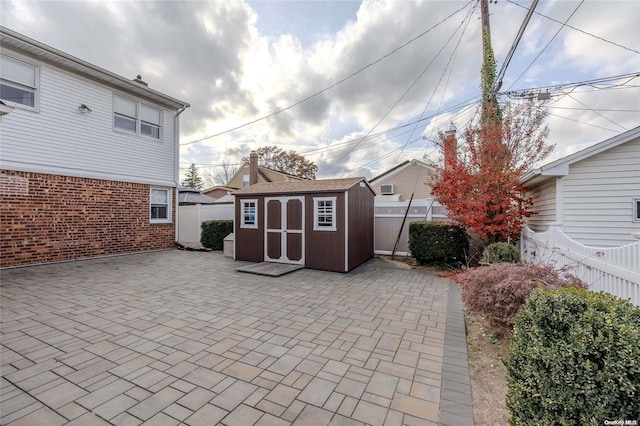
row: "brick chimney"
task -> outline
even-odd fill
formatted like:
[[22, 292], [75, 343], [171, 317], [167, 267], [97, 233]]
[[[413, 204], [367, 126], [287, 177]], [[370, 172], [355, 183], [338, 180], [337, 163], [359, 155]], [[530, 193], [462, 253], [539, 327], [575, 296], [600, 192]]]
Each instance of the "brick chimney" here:
[[255, 151], [251, 151], [250, 155], [249, 168], [250, 168], [249, 173], [249, 185], [253, 185], [257, 183], [258, 183], [258, 155]]
[[456, 128], [452, 121], [449, 131], [448, 129], [444, 134], [443, 149], [444, 153], [445, 167], [451, 164], [455, 164], [457, 160], [457, 149]]

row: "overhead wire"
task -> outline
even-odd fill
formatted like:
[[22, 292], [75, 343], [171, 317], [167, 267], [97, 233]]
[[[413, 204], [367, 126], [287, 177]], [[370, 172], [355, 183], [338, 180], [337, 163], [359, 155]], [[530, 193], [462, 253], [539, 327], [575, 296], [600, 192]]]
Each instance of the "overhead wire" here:
[[623, 126], [604, 116], [604, 115], [590, 107], [576, 98], [570, 94], [567, 95], [567, 96], [582, 105], [589, 109], [591, 111], [613, 124], [621, 128], [625, 131], [630, 130]]
[[497, 75], [496, 80], [497, 82], [493, 92], [498, 92], [503, 83], [503, 78], [518, 45], [521, 39], [533, 13], [538, 3], [538, 0], [532, 0], [531, 4], [525, 17], [523, 21], [508, 53], [502, 65], [500, 70]]
[[443, 24], [464, 9], [470, 4], [477, 0], [470, 0], [466, 4], [449, 15], [445, 18], [421, 33], [377, 59], [334, 83], [288, 106], [272, 112], [266, 115], [237, 126], [199, 139], [181, 144], [181, 146], [191, 145], [196, 143], [232, 132], [264, 120], [291, 109], [324, 93], [355, 76], [392, 55], [398, 51], [424, 36], [434, 29]]
[[[471, 17], [478, 6], [471, 8], [463, 22], [466, 21], [466, 24], [444, 69], [433, 91], [420, 116], [421, 119], [426, 112], [442, 81], [448, 69], [449, 69], [449, 73], [443, 89], [441, 98], [435, 115], [438, 116], [443, 102], [453, 69], [458, 50], [465, 33], [471, 20]], [[416, 123], [403, 148], [398, 154], [392, 164], [392, 166], [395, 166], [399, 158], [403, 153], [405, 148], [411, 139], [418, 126], [418, 123]], [[432, 125], [435, 126], [435, 120]]]
[[[396, 101], [385, 113], [367, 133], [365, 136], [366, 137], [382, 123], [386, 118], [402, 101], [413, 88], [435, 61], [465, 22], [463, 20], [454, 31], [449, 38], [432, 59], [425, 67], [422, 71]], [[322, 174], [327, 172], [335, 167], [335, 163], [325, 169], [317, 174]], [[353, 149], [359, 145], [361, 141], [360, 141], [344, 155], [349, 155]]]
[[585, 0], [581, 0], [581, 1], [578, 5], [564, 22], [563, 22], [561, 27], [557, 30], [553, 36], [543, 48], [536, 56], [520, 75], [514, 81], [510, 86], [509, 89], [515, 85], [526, 73], [548, 47], [555, 39], [560, 32], [566, 25], [566, 23], [570, 20], [583, 4]]
[[[635, 53], [640, 54], [640, 51], [636, 50], [620, 44], [604, 38], [583, 30], [565, 23], [564, 26], [582, 33], [605, 42], [610, 44], [621, 48]], [[542, 13], [536, 11], [534, 13], [547, 19], [562, 24], [562, 22], [546, 15]], [[516, 2], [512, 0], [507, 0], [507, 2], [517, 6], [521, 8], [526, 8], [526, 6], [521, 5]]]

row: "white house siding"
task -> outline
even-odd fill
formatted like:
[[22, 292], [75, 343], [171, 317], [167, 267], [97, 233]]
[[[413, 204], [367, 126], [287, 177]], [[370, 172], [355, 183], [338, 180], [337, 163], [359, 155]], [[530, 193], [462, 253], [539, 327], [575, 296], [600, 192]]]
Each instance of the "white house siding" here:
[[373, 181], [371, 185], [378, 195], [382, 195], [380, 189], [381, 185], [394, 184], [394, 194], [401, 194], [399, 201], [408, 201], [414, 192], [414, 200], [422, 200], [432, 198], [429, 172], [430, 170], [419, 164], [411, 164], [407, 166]]
[[[171, 186], [175, 186], [174, 165], [174, 112], [153, 103], [145, 101], [47, 64], [13, 53], [7, 49], [3, 49], [3, 54], [23, 60], [39, 67], [39, 94], [38, 111], [31, 111], [16, 107], [11, 114], [4, 116], [0, 127], [0, 135], [2, 139], [2, 156], [0, 160], [0, 168], [7, 170], [16, 170], [144, 183]], [[163, 118], [160, 141], [113, 130], [113, 92], [161, 109]], [[93, 112], [80, 114], [78, 106], [86, 104]]]
[[563, 223], [565, 233], [572, 238], [586, 245], [603, 246], [617, 246], [638, 241], [630, 234], [640, 232], [640, 222], [633, 222], [633, 209], [632, 200], [640, 197], [640, 137], [569, 166], [569, 175], [563, 178], [563, 217], [559, 221]]
[[528, 195], [532, 198], [533, 202], [532, 210], [535, 214], [526, 219], [527, 226], [537, 232], [542, 232], [548, 230], [548, 224], [556, 221], [556, 178], [552, 177], [540, 184], [529, 189]]

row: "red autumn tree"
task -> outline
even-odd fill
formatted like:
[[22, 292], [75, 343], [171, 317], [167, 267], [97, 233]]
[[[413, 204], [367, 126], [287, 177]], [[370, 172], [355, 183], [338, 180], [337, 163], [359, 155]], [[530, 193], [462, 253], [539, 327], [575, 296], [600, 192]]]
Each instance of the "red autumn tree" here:
[[[445, 155], [445, 164], [433, 185], [432, 194], [447, 208], [450, 219], [489, 242], [505, 241], [510, 237], [517, 240], [523, 225], [523, 218], [531, 215], [532, 200], [525, 195], [526, 189], [517, 181], [521, 175], [552, 152], [553, 146], [547, 144], [548, 128], [544, 123], [547, 113], [546, 107], [534, 100], [530, 99], [516, 103], [509, 103], [500, 106], [500, 119], [484, 119], [467, 127], [458, 143], [457, 155]], [[444, 137], [439, 146], [444, 151]], [[491, 116], [490, 110], [484, 117]]]

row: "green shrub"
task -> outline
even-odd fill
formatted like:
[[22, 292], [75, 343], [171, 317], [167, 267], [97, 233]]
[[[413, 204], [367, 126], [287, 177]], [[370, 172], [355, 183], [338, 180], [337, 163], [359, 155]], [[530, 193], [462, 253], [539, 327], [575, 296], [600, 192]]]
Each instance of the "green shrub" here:
[[462, 297], [465, 307], [470, 310], [484, 315], [494, 333], [500, 337], [510, 332], [513, 327], [516, 315], [532, 291], [539, 287], [551, 290], [567, 287], [576, 287], [587, 288], [582, 281], [563, 270], [557, 270], [551, 265], [497, 263], [482, 267], [470, 269], [456, 276], [456, 280], [462, 284]]
[[510, 425], [604, 425], [606, 420], [639, 420], [640, 411], [640, 308], [608, 294], [576, 289], [564, 289], [559, 291], [536, 290], [522, 308], [516, 319], [514, 332], [507, 360], [508, 380], [507, 406], [511, 412]]
[[485, 248], [480, 263], [483, 264], [489, 264], [506, 262], [507, 263], [519, 263], [521, 259], [518, 251], [513, 245], [503, 242], [491, 244]]
[[455, 268], [464, 264], [465, 260], [465, 254], [468, 250], [469, 244], [467, 236], [464, 230], [459, 227], [450, 224], [425, 221], [420, 221], [416, 222], [412, 222], [409, 227], [409, 249], [419, 265], [427, 265], [431, 266]]
[[233, 220], [212, 220], [202, 222], [201, 228], [202, 230], [200, 243], [201, 241], [202, 246], [215, 250], [223, 250], [223, 241], [229, 234], [233, 233]]

